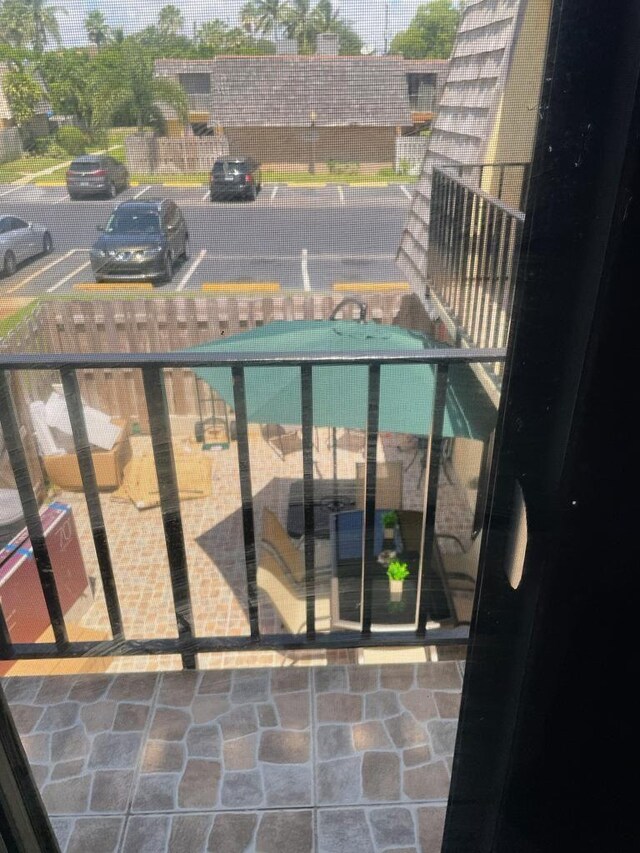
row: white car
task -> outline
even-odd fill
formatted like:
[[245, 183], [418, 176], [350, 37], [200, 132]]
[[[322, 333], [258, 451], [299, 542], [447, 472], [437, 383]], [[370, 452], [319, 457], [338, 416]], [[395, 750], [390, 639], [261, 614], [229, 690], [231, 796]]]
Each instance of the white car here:
[[53, 241], [50, 233], [47, 228], [24, 220], [15, 216], [3, 215], [0, 219], [0, 270], [3, 276], [7, 277], [12, 275], [20, 263], [32, 256], [51, 253], [53, 247]]

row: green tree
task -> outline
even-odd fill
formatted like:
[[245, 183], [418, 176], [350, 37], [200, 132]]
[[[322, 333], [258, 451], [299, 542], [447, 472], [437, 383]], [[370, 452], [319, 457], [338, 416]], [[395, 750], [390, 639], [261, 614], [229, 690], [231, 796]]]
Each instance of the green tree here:
[[310, 0], [293, 0], [283, 11], [283, 24], [288, 37], [296, 40], [299, 52], [304, 55], [312, 52], [316, 34], [314, 18], [314, 11], [311, 6]]
[[38, 64], [38, 68], [45, 83], [49, 99], [55, 112], [62, 115], [73, 115], [79, 118], [84, 128], [89, 129], [92, 124], [95, 95], [100, 85], [100, 80], [105, 72], [100, 61], [94, 60], [86, 49], [68, 49], [59, 51], [48, 51], [43, 54]]
[[34, 117], [36, 108], [43, 98], [43, 91], [41, 86], [28, 69], [16, 68], [5, 73], [2, 83], [4, 93], [10, 105], [13, 117], [19, 126], [26, 124]]
[[287, 8], [287, 4], [281, 0], [252, 0], [241, 9], [241, 20], [251, 34], [259, 34], [267, 36], [278, 35], [282, 25]]
[[391, 42], [391, 52], [410, 59], [432, 58], [437, 59], [448, 59], [451, 53], [460, 18], [460, 4], [451, 0], [434, 0], [429, 4], [419, 6], [414, 17], [406, 30], [397, 34]]
[[192, 40], [183, 35], [173, 35], [161, 32], [158, 26], [151, 25], [125, 38], [121, 44], [127, 44], [129, 50], [136, 50], [141, 45], [145, 50], [154, 54], [155, 58], [194, 58], [196, 54], [195, 46]]
[[360, 55], [363, 45], [363, 41], [347, 20], [338, 20], [334, 26], [332, 31], [338, 34], [339, 48], [340, 55]]
[[267, 40], [255, 38], [241, 28], [237, 27], [232, 28], [219, 19], [213, 19], [202, 24], [195, 35], [198, 49], [198, 55], [204, 58], [220, 55], [262, 55], [272, 53], [276, 50], [273, 42]]
[[23, 48], [29, 44], [31, 36], [31, 23], [28, 9], [24, 0], [5, 0], [0, 9], [0, 42], [15, 48]]
[[158, 29], [162, 37], [174, 37], [180, 35], [184, 26], [184, 17], [179, 8], [172, 4], [168, 4], [161, 8], [158, 15]]
[[362, 40], [352, 26], [341, 14], [339, 9], [332, 4], [331, 0], [319, 0], [313, 11], [313, 37], [314, 47], [319, 33], [333, 33], [338, 35], [339, 53], [343, 55], [359, 55], [363, 44]]
[[99, 48], [108, 41], [110, 33], [110, 29], [103, 14], [98, 10], [91, 10], [85, 19], [84, 23], [84, 27], [87, 33], [89, 41], [94, 44]]
[[46, 0], [23, 0], [29, 11], [32, 29], [31, 43], [35, 52], [42, 53], [44, 47], [52, 41], [59, 45], [61, 44], [61, 38], [57, 16], [61, 14], [67, 15], [67, 10], [63, 7], [46, 4]]
[[331, 0], [319, 0], [313, 11], [313, 22], [316, 33], [335, 32], [337, 24], [342, 21], [340, 10], [331, 3]]
[[110, 126], [115, 115], [125, 114], [131, 116], [140, 133], [147, 127], [162, 128], [164, 124], [162, 107], [170, 107], [185, 124], [188, 120], [188, 104], [187, 97], [182, 88], [172, 80], [154, 76], [154, 53], [140, 48], [133, 52], [126, 43], [121, 47], [112, 47], [101, 52], [102, 60], [111, 73], [101, 75], [101, 82], [94, 95], [93, 125], [98, 128]]

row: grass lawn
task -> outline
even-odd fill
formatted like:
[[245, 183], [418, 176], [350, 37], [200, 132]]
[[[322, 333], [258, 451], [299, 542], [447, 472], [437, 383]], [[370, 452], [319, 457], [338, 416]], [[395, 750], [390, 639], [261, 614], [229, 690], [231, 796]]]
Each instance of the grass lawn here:
[[[58, 165], [60, 170], [64, 169], [66, 164], [73, 158], [66, 154], [64, 156], [56, 157], [45, 155], [25, 155], [17, 160], [0, 164], [0, 183], [8, 183]], [[130, 129], [117, 128], [109, 131], [108, 147], [119, 146], [109, 153], [118, 159], [124, 160], [124, 137], [130, 133]], [[57, 183], [65, 177], [57, 171], [48, 176], [43, 176], [38, 179], [38, 183]], [[87, 152], [91, 153], [104, 149], [102, 144], [88, 145]]]
[[0, 308], [5, 308], [9, 312], [15, 305], [16, 309], [13, 313], [7, 314], [0, 312], [0, 339], [7, 334], [35, 311], [38, 301], [37, 299], [14, 299], [16, 300], [7, 299], [5, 303]]

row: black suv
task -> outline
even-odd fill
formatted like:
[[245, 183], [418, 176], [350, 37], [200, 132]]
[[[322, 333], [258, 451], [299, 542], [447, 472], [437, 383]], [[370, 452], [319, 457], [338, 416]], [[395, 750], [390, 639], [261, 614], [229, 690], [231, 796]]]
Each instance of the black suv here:
[[187, 259], [189, 236], [185, 220], [178, 206], [172, 200], [124, 201], [114, 209], [105, 228], [97, 229], [104, 232], [91, 248], [90, 259], [95, 280], [99, 282], [108, 279], [170, 281], [173, 275], [174, 265], [177, 259]]
[[110, 198], [116, 197], [118, 191], [129, 188], [129, 173], [126, 167], [112, 157], [105, 155], [89, 155], [80, 157], [72, 161], [66, 173], [66, 184], [70, 199], [77, 199], [84, 196], [105, 195]]
[[261, 188], [261, 174], [260, 163], [249, 157], [228, 157], [216, 159], [210, 174], [210, 200], [213, 202], [225, 197], [242, 197], [255, 201]]

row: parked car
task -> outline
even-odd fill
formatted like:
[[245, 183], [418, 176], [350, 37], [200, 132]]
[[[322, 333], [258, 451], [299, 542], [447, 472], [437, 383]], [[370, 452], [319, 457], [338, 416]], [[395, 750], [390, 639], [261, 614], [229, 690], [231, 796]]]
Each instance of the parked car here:
[[86, 155], [73, 160], [66, 173], [66, 184], [70, 199], [98, 195], [103, 195], [113, 199], [120, 191], [129, 188], [129, 173], [126, 167], [114, 158], [106, 155]]
[[0, 269], [3, 275], [7, 277], [13, 274], [19, 264], [30, 257], [51, 252], [53, 248], [53, 241], [49, 230], [44, 226], [29, 222], [17, 217], [5, 215], [0, 217]]
[[216, 160], [210, 174], [210, 200], [213, 202], [225, 197], [243, 197], [255, 201], [261, 188], [261, 171], [260, 164], [251, 157], [225, 157]]
[[142, 201], [126, 201], [115, 207], [105, 228], [99, 227], [103, 234], [90, 249], [90, 260], [96, 282], [110, 279], [131, 280], [154, 280], [166, 282], [171, 281], [176, 260], [188, 258], [189, 236], [186, 223], [181, 211], [173, 201], [165, 199], [153, 199]]

